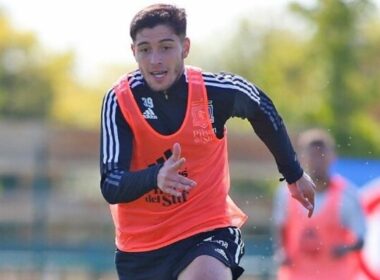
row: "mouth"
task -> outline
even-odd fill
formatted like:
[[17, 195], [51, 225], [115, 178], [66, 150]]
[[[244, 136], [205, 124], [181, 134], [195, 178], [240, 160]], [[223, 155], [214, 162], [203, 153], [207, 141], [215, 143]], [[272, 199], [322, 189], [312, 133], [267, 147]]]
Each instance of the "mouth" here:
[[150, 72], [150, 73], [154, 78], [158, 79], [162, 79], [168, 72], [169, 71], [153, 71], [155, 72]]

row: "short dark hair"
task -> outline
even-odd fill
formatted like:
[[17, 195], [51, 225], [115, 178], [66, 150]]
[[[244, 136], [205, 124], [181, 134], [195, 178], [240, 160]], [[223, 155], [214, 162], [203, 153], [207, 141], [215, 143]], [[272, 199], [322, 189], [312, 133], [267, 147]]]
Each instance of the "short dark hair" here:
[[153, 28], [156, 26], [161, 24], [169, 26], [175, 33], [176, 35], [186, 37], [186, 13], [184, 9], [168, 4], [153, 4], [143, 9], [136, 14], [132, 20], [130, 26], [130, 35], [133, 41], [135, 41], [137, 33], [141, 30], [145, 28]]
[[329, 132], [323, 129], [319, 128], [314, 128], [305, 131], [300, 134], [298, 140], [298, 145], [300, 149], [305, 149], [309, 147], [315, 147], [326, 148], [330, 149], [334, 151], [335, 146], [335, 142], [333, 138]]

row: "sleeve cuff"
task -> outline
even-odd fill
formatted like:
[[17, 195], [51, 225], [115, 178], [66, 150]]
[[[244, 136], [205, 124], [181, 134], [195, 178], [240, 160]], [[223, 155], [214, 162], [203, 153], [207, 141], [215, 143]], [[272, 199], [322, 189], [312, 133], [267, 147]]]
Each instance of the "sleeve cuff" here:
[[285, 179], [288, 184], [291, 184], [299, 180], [302, 176], [304, 172], [302, 168], [300, 166], [297, 171], [287, 174], [283, 174]]

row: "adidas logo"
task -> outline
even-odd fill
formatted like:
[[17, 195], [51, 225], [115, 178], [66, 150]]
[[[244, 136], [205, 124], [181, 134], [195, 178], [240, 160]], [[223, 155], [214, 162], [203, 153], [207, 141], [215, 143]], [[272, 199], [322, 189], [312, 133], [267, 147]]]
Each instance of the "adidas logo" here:
[[147, 119], [158, 119], [158, 118], [155, 114], [153, 110], [151, 108], [147, 108], [143, 113], [144, 118]]
[[228, 260], [228, 257], [227, 257], [225, 252], [223, 252], [225, 251], [219, 248], [215, 248], [214, 251], [218, 253], [224, 257], [222, 258], [226, 258], [224, 259]]

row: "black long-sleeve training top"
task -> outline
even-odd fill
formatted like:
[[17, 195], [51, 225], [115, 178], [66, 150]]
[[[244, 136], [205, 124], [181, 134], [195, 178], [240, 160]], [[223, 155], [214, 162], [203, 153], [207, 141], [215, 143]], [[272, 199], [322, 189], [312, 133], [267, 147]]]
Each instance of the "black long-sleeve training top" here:
[[[289, 184], [298, 180], [302, 175], [303, 171], [298, 161], [283, 122], [271, 100], [262, 90], [240, 76], [228, 73], [215, 73], [203, 72], [203, 77], [208, 95], [210, 118], [215, 132], [218, 138], [223, 137], [225, 124], [229, 118], [236, 117], [248, 120], [258, 136], [265, 144], [274, 156], [279, 171]], [[116, 92], [112, 89], [104, 96], [101, 115], [101, 137], [100, 156], [101, 190], [104, 197], [110, 204], [130, 202], [156, 187], [158, 171], [162, 165], [158, 164], [136, 172], [129, 172], [133, 148], [132, 144], [133, 136], [131, 129], [122, 114], [116, 98]], [[188, 83], [185, 73], [167, 90], [163, 92], [156, 92], [151, 90], [144, 80], [140, 71], [136, 69], [128, 78], [132, 92], [144, 117], [155, 130], [164, 135], [170, 135], [179, 129], [185, 116], [187, 103]]]

